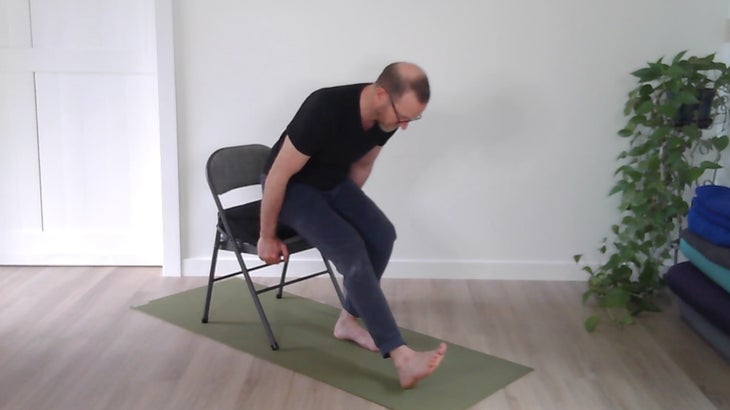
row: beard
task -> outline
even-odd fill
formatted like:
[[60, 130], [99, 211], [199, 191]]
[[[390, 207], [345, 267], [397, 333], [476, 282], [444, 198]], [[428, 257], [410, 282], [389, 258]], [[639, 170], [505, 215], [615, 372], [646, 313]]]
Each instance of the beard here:
[[397, 130], [398, 126], [397, 124], [390, 125], [386, 124], [381, 124], [379, 121], [378, 123], [378, 127], [383, 131], [388, 133]]
[[389, 112], [391, 108], [389, 104], [387, 104], [375, 110], [377, 116], [375, 121], [379, 128], [384, 132], [390, 133], [398, 129], [399, 124], [388, 123], [387, 121], [383, 121], [383, 119], [387, 119]]

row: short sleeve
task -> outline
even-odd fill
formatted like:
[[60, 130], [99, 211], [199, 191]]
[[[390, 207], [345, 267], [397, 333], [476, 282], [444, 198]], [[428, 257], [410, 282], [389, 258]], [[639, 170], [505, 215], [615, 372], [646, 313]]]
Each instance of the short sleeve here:
[[286, 132], [289, 138], [296, 149], [305, 155], [312, 156], [319, 152], [331, 131], [328, 127], [332, 125], [331, 117], [331, 111], [327, 104], [327, 100], [320, 90], [313, 93], [306, 99], [292, 120], [287, 127]]

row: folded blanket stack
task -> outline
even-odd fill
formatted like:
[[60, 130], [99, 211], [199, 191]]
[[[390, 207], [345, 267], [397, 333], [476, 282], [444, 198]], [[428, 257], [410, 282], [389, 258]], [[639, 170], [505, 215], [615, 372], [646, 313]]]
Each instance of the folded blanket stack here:
[[719, 352], [730, 363], [730, 188], [716, 185], [698, 187], [687, 218], [688, 228], [681, 233], [679, 246], [682, 253], [690, 261], [677, 264], [669, 269], [665, 277], [668, 286], [678, 296], [680, 313], [685, 320]]

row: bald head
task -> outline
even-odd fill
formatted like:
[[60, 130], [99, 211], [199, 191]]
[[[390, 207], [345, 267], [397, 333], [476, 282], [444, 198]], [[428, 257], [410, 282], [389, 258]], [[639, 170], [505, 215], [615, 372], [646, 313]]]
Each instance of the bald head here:
[[398, 62], [387, 65], [376, 81], [376, 84], [386, 89], [393, 98], [399, 99], [407, 92], [412, 91], [420, 103], [424, 104], [428, 103], [430, 96], [430, 88], [427, 76], [423, 70], [418, 66], [412, 63], [404, 62]]

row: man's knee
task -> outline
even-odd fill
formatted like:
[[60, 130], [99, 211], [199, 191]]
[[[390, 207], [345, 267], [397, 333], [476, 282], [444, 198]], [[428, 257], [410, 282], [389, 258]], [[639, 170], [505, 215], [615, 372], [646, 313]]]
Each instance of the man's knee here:
[[320, 249], [324, 252], [326, 257], [334, 262], [338, 269], [344, 274], [344, 270], [350, 270], [354, 267], [358, 267], [368, 261], [368, 256], [364, 241], [359, 237], [350, 237], [344, 238], [340, 237], [335, 241], [331, 242]]
[[382, 242], [391, 245], [396, 241], [397, 235], [395, 227], [389, 219], [385, 218], [383, 222], [380, 224], [379, 231], [378, 235]]

